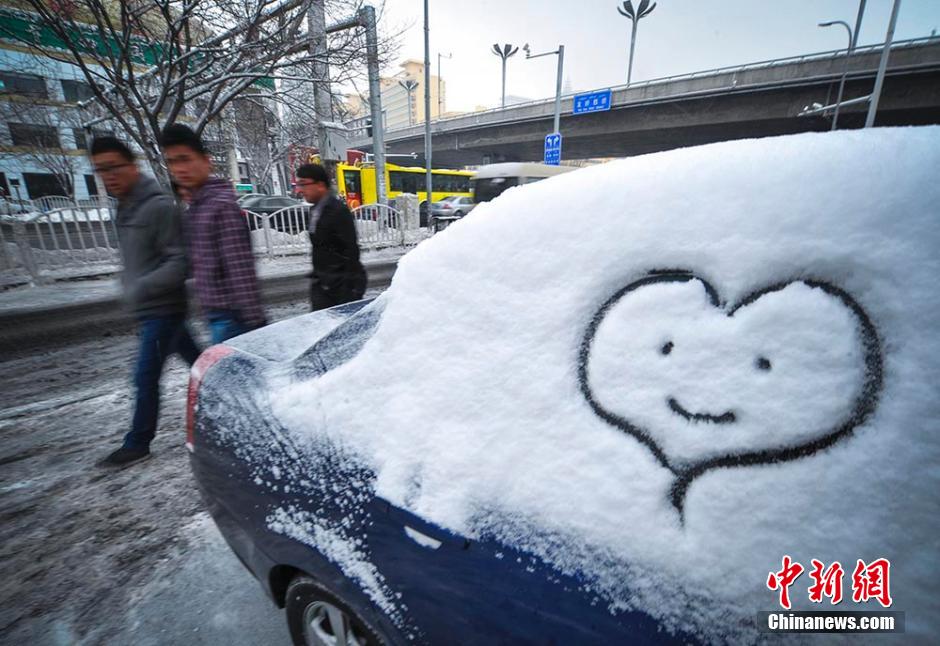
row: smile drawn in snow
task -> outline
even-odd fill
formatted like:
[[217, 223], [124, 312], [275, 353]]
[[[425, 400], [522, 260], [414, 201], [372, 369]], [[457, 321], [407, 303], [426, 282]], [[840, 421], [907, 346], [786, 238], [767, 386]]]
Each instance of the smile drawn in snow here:
[[[653, 272], [617, 291], [596, 311], [581, 341], [577, 374], [581, 392], [597, 416], [645, 445], [659, 463], [675, 475], [668, 497], [682, 519], [685, 497], [693, 480], [711, 469], [779, 463], [810, 456], [849, 436], [876, 408], [883, 381], [883, 359], [878, 333], [864, 309], [845, 291], [824, 281], [805, 279], [779, 283], [754, 292], [728, 308], [710, 284], [684, 269]], [[773, 342], [775, 334], [785, 339], [776, 350], [791, 353], [779, 362], [760, 348], [749, 354], [724, 338], [733, 332], [762, 330], [754, 344]], [[684, 335], [701, 343], [691, 349], [678, 338], [659, 337], [659, 343], [642, 358], [650, 334], [666, 333], [651, 330], [671, 318], [685, 320]], [[776, 387], [795, 389], [803, 396], [796, 416], [780, 415], [785, 398], [764, 410]], [[694, 364], [693, 378], [683, 371], [683, 363], [668, 363], [676, 358]], [[654, 372], [650, 384], [640, 382], [644, 370]], [[786, 310], [797, 302], [803, 310], [794, 317]], [[741, 372], [728, 383], [720, 380], [733, 370]], [[724, 383], [734, 384], [734, 393], [720, 392]], [[651, 393], [646, 399], [633, 396], [645, 387]], [[704, 393], [723, 401], [703, 403]], [[634, 400], [644, 402], [641, 410], [632, 409]], [[699, 379], [713, 384], [685, 383]], [[795, 350], [785, 345], [806, 345]], [[795, 419], [799, 428], [787, 426]], [[604, 329], [607, 319], [616, 319]]]

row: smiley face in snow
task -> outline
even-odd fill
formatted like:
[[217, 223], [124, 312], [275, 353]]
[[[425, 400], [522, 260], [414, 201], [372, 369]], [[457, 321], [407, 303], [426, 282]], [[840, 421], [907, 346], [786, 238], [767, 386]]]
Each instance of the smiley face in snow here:
[[874, 410], [881, 385], [882, 359], [876, 330], [861, 307], [845, 291], [818, 281], [796, 281], [759, 290], [733, 306], [724, 306], [710, 284], [684, 271], [650, 275], [618, 291], [597, 311], [582, 340], [578, 377], [583, 395], [598, 416], [645, 444], [661, 464], [677, 476], [670, 498], [680, 513], [687, 488], [693, 479], [710, 468], [772, 463], [807, 456], [850, 434]]

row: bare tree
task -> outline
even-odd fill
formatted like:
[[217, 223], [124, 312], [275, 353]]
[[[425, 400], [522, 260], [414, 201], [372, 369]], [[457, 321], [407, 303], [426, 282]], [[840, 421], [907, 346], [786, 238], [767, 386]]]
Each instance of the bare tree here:
[[[84, 104], [94, 116], [110, 120], [140, 147], [157, 177], [165, 177], [161, 153], [157, 144], [163, 125], [185, 119], [199, 134], [226, 112], [235, 99], [250, 89], [265, 92], [270, 100], [305, 106], [313, 84], [323, 81], [312, 74], [315, 64], [327, 57], [337, 85], [361, 77], [365, 69], [365, 42], [359, 30], [342, 31], [329, 36], [327, 49], [319, 58], [310, 53], [306, 16], [314, 0], [21, 0], [22, 18], [36, 28], [23, 30], [11, 20], [0, 23], [0, 37], [16, 40], [40, 56], [77, 66], [95, 97]], [[329, 0], [326, 11], [330, 17], [356, 13], [362, 0]]]
[[66, 144], [62, 136], [62, 128], [80, 127], [80, 120], [71, 115], [54, 110], [45, 105], [22, 101], [9, 100], [2, 103], [2, 118], [8, 125], [9, 135], [5, 130], [0, 130], [4, 145], [13, 147], [12, 149], [20, 159], [54, 176], [66, 196], [70, 197], [74, 195], [74, 178], [81, 166], [81, 152]]

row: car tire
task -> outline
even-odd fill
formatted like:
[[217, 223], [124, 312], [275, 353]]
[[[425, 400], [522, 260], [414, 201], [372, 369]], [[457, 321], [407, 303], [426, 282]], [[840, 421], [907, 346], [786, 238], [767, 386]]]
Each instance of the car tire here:
[[454, 216], [457, 217], [463, 217], [464, 213], [463, 212], [458, 210], [459, 211], [455, 211]]
[[297, 646], [330, 646], [347, 643], [337, 638], [339, 631], [351, 631], [356, 641], [364, 646], [378, 646], [385, 643], [374, 628], [342, 598], [308, 575], [299, 575], [293, 578], [287, 589], [285, 600], [285, 609], [290, 633], [293, 643]]

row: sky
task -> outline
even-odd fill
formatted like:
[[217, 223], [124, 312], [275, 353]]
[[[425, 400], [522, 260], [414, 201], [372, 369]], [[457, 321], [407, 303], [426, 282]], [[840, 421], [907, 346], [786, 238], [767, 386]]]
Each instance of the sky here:
[[[499, 58], [489, 51], [494, 43], [512, 43], [521, 49], [507, 63], [507, 94], [537, 99], [554, 96], [557, 60], [554, 55], [527, 61], [521, 46], [528, 41], [534, 54], [557, 49], [558, 44], [565, 44], [564, 79], [575, 92], [625, 84], [629, 46], [630, 21], [617, 12], [620, 0], [429, 0], [432, 73], [437, 74], [437, 53], [452, 54], [453, 59], [442, 59], [442, 75], [447, 85], [447, 110], [470, 110], [479, 105], [495, 108], [500, 98], [501, 67]], [[659, 0], [655, 10], [639, 23], [632, 80], [637, 81], [745, 63], [844, 48], [848, 37], [843, 27], [819, 28], [816, 23], [842, 19], [854, 27], [860, 0]], [[402, 32], [399, 62], [408, 58], [423, 59], [423, 0], [385, 0], [380, 26], [387, 33]], [[940, 0], [902, 0], [895, 35], [895, 40], [928, 36], [933, 29], [940, 33]], [[859, 42], [860, 46], [884, 41], [893, 0], [867, 0]], [[385, 74], [399, 71], [394, 65]]]

